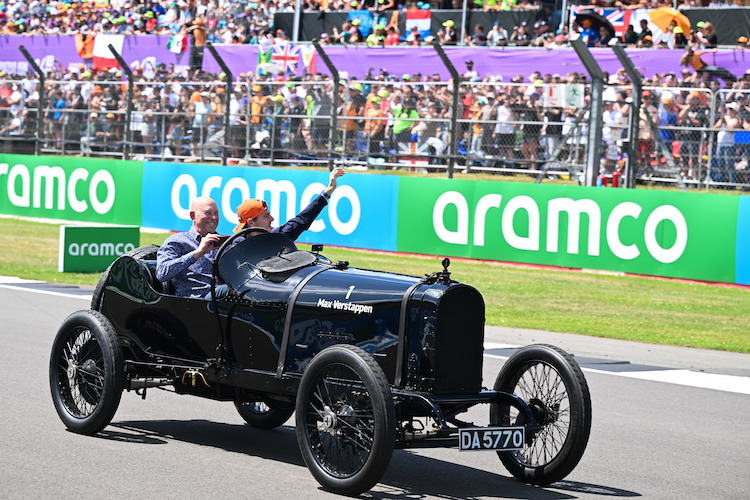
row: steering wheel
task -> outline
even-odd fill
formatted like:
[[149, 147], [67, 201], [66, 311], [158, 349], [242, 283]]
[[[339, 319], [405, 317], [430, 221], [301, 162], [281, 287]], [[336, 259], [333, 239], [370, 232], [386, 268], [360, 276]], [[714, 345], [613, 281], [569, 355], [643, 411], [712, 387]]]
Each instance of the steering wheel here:
[[214, 260], [214, 267], [218, 263], [220, 256], [229, 248], [230, 248], [234, 241], [240, 237], [244, 237], [251, 233], [256, 232], [265, 233], [267, 234], [272, 232], [267, 229], [262, 227], [253, 226], [251, 227], [247, 227], [236, 233], [227, 238], [224, 242], [220, 247], [218, 251]]

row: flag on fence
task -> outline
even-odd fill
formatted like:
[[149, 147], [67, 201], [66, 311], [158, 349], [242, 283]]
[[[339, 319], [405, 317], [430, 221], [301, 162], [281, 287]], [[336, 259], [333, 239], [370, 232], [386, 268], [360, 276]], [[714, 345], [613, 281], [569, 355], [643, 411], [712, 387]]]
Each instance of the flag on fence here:
[[271, 56], [271, 62], [275, 63], [285, 70], [287, 72], [295, 73], [297, 68], [298, 61], [300, 53], [300, 46], [294, 46], [290, 43], [285, 41], [283, 42], [275, 42], [272, 48], [273, 52]]
[[121, 67], [108, 47], [112, 45], [117, 53], [122, 54], [124, 39], [124, 35], [98, 34], [95, 36], [92, 54], [93, 56], [93, 70], [116, 68]]
[[401, 35], [401, 39], [404, 40], [411, 32], [412, 27], [416, 27], [420, 35], [423, 40], [430, 35], [431, 29], [431, 10], [419, 10], [409, 11], [399, 13], [399, 28]]
[[181, 34], [177, 34], [171, 36], [167, 44], [167, 49], [176, 54], [179, 54], [183, 52], [187, 49], [188, 41], [187, 35]]
[[411, 142], [412, 143], [398, 143], [398, 156], [399, 154], [398, 164], [410, 165], [409, 171], [427, 173], [427, 169], [420, 166], [424, 165], [428, 165], [429, 146], [427, 144]]
[[75, 35], [75, 41], [76, 49], [79, 55], [83, 59], [91, 59], [93, 56], [93, 50], [95, 35], [79, 34], [81, 33]]
[[302, 61], [306, 72], [313, 75], [317, 73], [316, 69], [317, 57], [317, 51], [314, 46], [300, 46]]

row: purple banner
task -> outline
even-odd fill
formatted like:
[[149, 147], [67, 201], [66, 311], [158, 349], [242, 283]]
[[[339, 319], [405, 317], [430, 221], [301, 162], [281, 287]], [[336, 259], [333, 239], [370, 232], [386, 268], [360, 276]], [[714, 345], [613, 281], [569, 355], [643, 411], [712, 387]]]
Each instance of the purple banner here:
[[[474, 60], [474, 68], [482, 78], [488, 75], [501, 76], [506, 81], [517, 75], [527, 76], [533, 72], [566, 74], [572, 71], [585, 72], [575, 52], [569, 48], [556, 50], [503, 48], [491, 49], [463, 48], [445, 48], [447, 55], [460, 74], [466, 72], [465, 61]], [[370, 48], [358, 46], [328, 46], [325, 50], [339, 71], [346, 72], [352, 77], [362, 78], [371, 66], [377, 76], [381, 68], [395, 75], [420, 73], [429, 74], [438, 73], [444, 81], [451, 77], [433, 48]], [[71, 35], [62, 36], [52, 35], [31, 37], [9, 35], [0, 37], [0, 70], [10, 74], [24, 74], [31, 69], [18, 48], [23, 44], [44, 71], [69, 68], [85, 62], [76, 52], [75, 37]], [[173, 64], [178, 72], [184, 72], [189, 64], [189, 50], [176, 55], [167, 48], [170, 36], [125, 36], [122, 55], [131, 67], [160, 63]], [[644, 76], [649, 77], [658, 72], [680, 72], [681, 50], [651, 49], [629, 49], [627, 53]], [[216, 49], [235, 75], [255, 72], [258, 58], [258, 45], [216, 45]], [[750, 66], [750, 54], [745, 51], [725, 50], [702, 56], [707, 64], [725, 68], [740, 77]], [[611, 48], [592, 49], [593, 55], [603, 70], [613, 74], [621, 66]], [[222, 70], [207, 50], [202, 64], [205, 70], [216, 74]], [[328, 74], [327, 68], [318, 56], [315, 71]], [[297, 74], [304, 74], [304, 68], [300, 57]]]
[[[527, 76], [533, 72], [566, 74], [572, 71], [585, 73], [585, 69], [572, 48], [554, 50], [507, 48], [501, 49], [445, 48], [446, 53], [460, 74], [466, 71], [465, 61], [473, 60], [475, 69], [481, 77], [489, 75], [502, 76], [505, 82], [517, 75]], [[419, 72], [423, 75], [438, 73], [444, 81], [450, 78], [450, 74], [433, 48], [380, 48], [329, 46], [324, 48], [339, 72], [346, 71], [351, 77], [363, 78], [369, 67], [375, 68], [373, 74], [377, 75], [381, 68], [397, 76]], [[674, 72], [678, 74], [683, 68], [678, 64], [684, 51], [663, 49], [628, 49], [627, 53], [644, 76], [651, 77], [655, 73]], [[228, 65], [234, 74], [254, 72], [257, 64], [258, 46], [216, 46], [218, 52]], [[750, 66], [750, 54], [743, 51], [726, 50], [702, 56], [707, 64], [723, 67], [740, 77]], [[606, 48], [590, 50], [603, 70], [613, 75], [621, 66], [613, 50]], [[208, 54], [204, 59], [203, 68], [211, 73], [220, 71], [219, 66]], [[317, 57], [316, 68], [317, 72], [329, 74], [321, 59]], [[302, 74], [304, 70], [301, 60], [298, 64], [298, 74]]]
[[[43, 71], [48, 72], [52, 70], [67, 70], [86, 62], [76, 51], [75, 35], [39, 35], [31, 36], [7, 35], [0, 37], [0, 69], [8, 74], [24, 74], [32, 70], [20, 50], [19, 46], [24, 46]], [[182, 72], [189, 67], [189, 50], [176, 55], [167, 48], [170, 36], [144, 35], [142, 36], [124, 36], [122, 55], [130, 67], [154, 65], [158, 63], [174, 64], [177, 71]]]

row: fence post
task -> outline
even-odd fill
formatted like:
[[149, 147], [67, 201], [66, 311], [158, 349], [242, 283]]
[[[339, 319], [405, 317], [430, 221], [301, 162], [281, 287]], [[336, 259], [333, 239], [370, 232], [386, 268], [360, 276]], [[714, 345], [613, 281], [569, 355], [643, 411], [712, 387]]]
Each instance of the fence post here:
[[643, 77], [632, 62], [621, 45], [617, 44], [612, 47], [619, 61], [630, 78], [633, 85], [632, 89], [631, 104], [629, 116], [630, 120], [628, 128], [627, 162], [624, 183], [625, 187], [632, 189], [636, 187], [636, 180], [635, 176], [637, 164], [638, 152], [638, 142], [637, 138], [642, 94], [642, 83]]
[[39, 86], [40, 84], [36, 127], [36, 133], [34, 151], [35, 156], [40, 154], [42, 137], [43, 115], [45, 107], [46, 101], [45, 76], [44, 73], [31, 56], [25, 47], [22, 45], [18, 48], [37, 74], [39, 78]]
[[570, 42], [590, 76], [592, 81], [590, 101], [587, 156], [586, 157], [585, 186], [595, 186], [596, 179], [599, 170], [601, 154], [600, 149], [602, 138], [603, 116], [603, 100], [604, 74], [584, 42], [579, 37]]
[[459, 135], [457, 120], [458, 120], [458, 112], [459, 92], [461, 77], [448, 57], [438, 40], [433, 40], [432, 45], [451, 75], [453, 84], [451, 123], [450, 129], [451, 131], [451, 138], [450, 151], [448, 160], [447, 173], [447, 178], [453, 178], [454, 165], [457, 155], [458, 134]]
[[[329, 171], [334, 169], [335, 139], [339, 100], [339, 94], [338, 90], [340, 77], [338, 71], [320, 44], [316, 37], [312, 42], [318, 54], [326, 65], [331, 74], [333, 81], [332, 89], [333, 89], [332, 103], [330, 117], [329, 140], [329, 158], [328, 163]], [[343, 150], [342, 155], [346, 152]]]
[[205, 44], [209, 51], [217, 62], [225, 75], [225, 88], [224, 111], [223, 122], [224, 136], [222, 152], [222, 165], [227, 165], [227, 160], [228, 148], [230, 135], [229, 126], [229, 118], [232, 90], [232, 85], [233, 77], [230, 69], [219, 55], [212, 43]]
[[125, 144], [123, 148], [123, 159], [128, 160], [132, 152], [132, 141], [131, 120], [134, 98], [134, 79], [132, 71], [125, 61], [115, 48], [110, 44], [108, 48], [118, 62], [128, 78], [127, 98], [125, 120], [124, 126], [125, 138]]

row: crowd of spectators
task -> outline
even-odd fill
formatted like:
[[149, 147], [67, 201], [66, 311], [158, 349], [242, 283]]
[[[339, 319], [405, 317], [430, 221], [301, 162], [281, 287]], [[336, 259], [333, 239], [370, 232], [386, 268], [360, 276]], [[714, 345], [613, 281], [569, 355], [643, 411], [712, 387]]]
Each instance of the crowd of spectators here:
[[[197, 158], [221, 155], [222, 145], [226, 143], [230, 157], [250, 159], [274, 154], [278, 158], [323, 158], [329, 153], [330, 121], [334, 90], [339, 93], [338, 122], [333, 137], [335, 146], [348, 158], [374, 157], [396, 162], [405, 144], [425, 145], [431, 163], [442, 163], [451, 141], [452, 86], [438, 75], [371, 73], [351, 76], [348, 81], [334, 82], [322, 74], [285, 78], [274, 75], [241, 75], [231, 84], [228, 108], [223, 77], [198, 71], [186, 76], [175, 72], [173, 68], [161, 64], [150, 78], [137, 71], [131, 121], [126, 124], [127, 88], [115, 71], [93, 74], [89, 71], [48, 74], [47, 105], [43, 115], [45, 148], [87, 154], [121, 154], [128, 134], [133, 153], [153, 157], [177, 156]], [[561, 146], [565, 153], [557, 159], [583, 163], [587, 120], [576, 126], [583, 107], [556, 108], [543, 106], [544, 85], [557, 83], [586, 84], [586, 76], [580, 73], [519, 75], [507, 82], [498, 81], [469, 61], [465, 66], [459, 96], [457, 140], [459, 154], [468, 156], [481, 165], [509, 164], [525, 168], [541, 167]], [[645, 171], [654, 167], [661, 153], [645, 113], [659, 128], [658, 134], [688, 179], [705, 179], [707, 148], [714, 143], [713, 181], [748, 183], [744, 170], [735, 167], [749, 160], [750, 147], [742, 141], [734, 143], [734, 132], [750, 131], [750, 70], [722, 92], [716, 80], [704, 80], [687, 67], [681, 74], [658, 74], [644, 80], [643, 108], [639, 120], [639, 162]], [[603, 145], [605, 169], [614, 170], [622, 158], [622, 145], [627, 133], [632, 88], [623, 69], [606, 77]], [[39, 95], [36, 79], [30, 76], [7, 80], [0, 89], [0, 134], [10, 136], [33, 132]], [[705, 128], [716, 128], [712, 144]]]
[[[136, 88], [130, 122], [125, 124], [125, 111], [129, 102], [120, 71], [93, 72], [83, 65], [77, 70], [53, 71], [47, 75], [47, 105], [43, 113], [45, 148], [75, 150], [83, 154], [122, 153], [128, 135], [133, 152], [149, 156], [169, 154], [197, 158], [216, 153], [226, 142], [232, 157], [248, 158], [274, 151], [287, 156], [324, 156], [331, 133], [328, 120], [334, 91], [341, 96], [334, 141], [347, 156], [379, 156], [394, 159], [401, 143], [425, 144], [436, 162], [454, 139], [459, 144], [458, 151], [484, 162], [488, 158], [537, 168], [567, 140], [567, 159], [580, 162], [584, 144], [570, 135], [582, 109], [543, 107], [541, 96], [546, 83], [585, 83], [585, 76], [577, 73], [520, 75], [505, 83], [486, 76], [488, 68], [476, 68], [467, 63], [459, 97], [459, 127], [455, 138], [450, 135], [452, 87], [435, 75], [392, 75], [383, 70], [378, 74], [350, 75], [350, 81], [333, 82], [325, 76], [281, 77], [271, 74], [241, 74], [231, 87], [228, 107], [223, 75], [211, 75], [196, 69], [184, 75], [162, 63], [150, 74], [136, 67]], [[204, 40], [213, 35], [234, 43], [258, 42], [260, 37], [285, 37], [285, 33], [272, 30], [273, 13], [293, 8], [290, 0], [240, 2], [225, 0], [180, 2], [116, 0], [75, 3], [41, 1], [21, 2], [10, 0], [0, 4], [0, 14], [6, 32], [21, 33], [59, 32], [176, 33], [201, 31]], [[708, 133], [701, 129], [709, 127], [733, 131], [750, 130], [750, 73], [723, 83], [733, 91], [718, 93], [717, 73], [699, 70], [700, 51], [715, 45], [715, 30], [708, 22], [689, 35], [688, 45], [692, 51], [681, 74], [658, 74], [644, 81], [651, 95], [644, 95], [644, 110], [663, 128], [658, 135], [665, 144], [681, 143], [674, 151], [686, 178], [697, 179], [704, 172]], [[33, 75], [0, 75], [0, 137], [34, 133], [39, 88]], [[465, 42], [472, 46], [515, 44], [543, 45], [550, 50], [565, 46], [571, 34], [566, 26], [556, 31], [541, 20], [533, 26], [520, 25], [507, 30], [497, 22], [488, 30], [478, 24]], [[622, 158], [621, 146], [629, 116], [630, 85], [622, 71], [607, 77], [604, 143], [606, 168], [613, 169]], [[737, 181], [733, 166], [750, 153], [747, 144], [729, 145], [730, 133], [716, 133], [713, 144], [726, 174], [713, 180]], [[640, 115], [639, 157], [643, 166], [653, 164], [658, 147], [644, 114]], [[307, 8], [383, 8], [391, 1], [316, 4], [306, 0]], [[356, 24], [349, 23], [323, 41], [351, 43]], [[649, 35], [647, 25], [625, 34], [624, 42], [643, 46]], [[362, 41], [384, 39], [400, 37], [381, 24]], [[447, 44], [457, 35], [453, 22], [446, 22], [437, 35]], [[505, 0], [482, 8], [514, 8]], [[585, 120], [576, 137], [585, 138]], [[587, 43], [606, 44], [605, 36]], [[529, 4], [519, 0], [517, 7], [527, 8]], [[228, 114], [229, 127], [225, 130], [224, 115]], [[680, 43], [673, 31], [673, 47]], [[737, 42], [747, 47], [747, 39]]]

